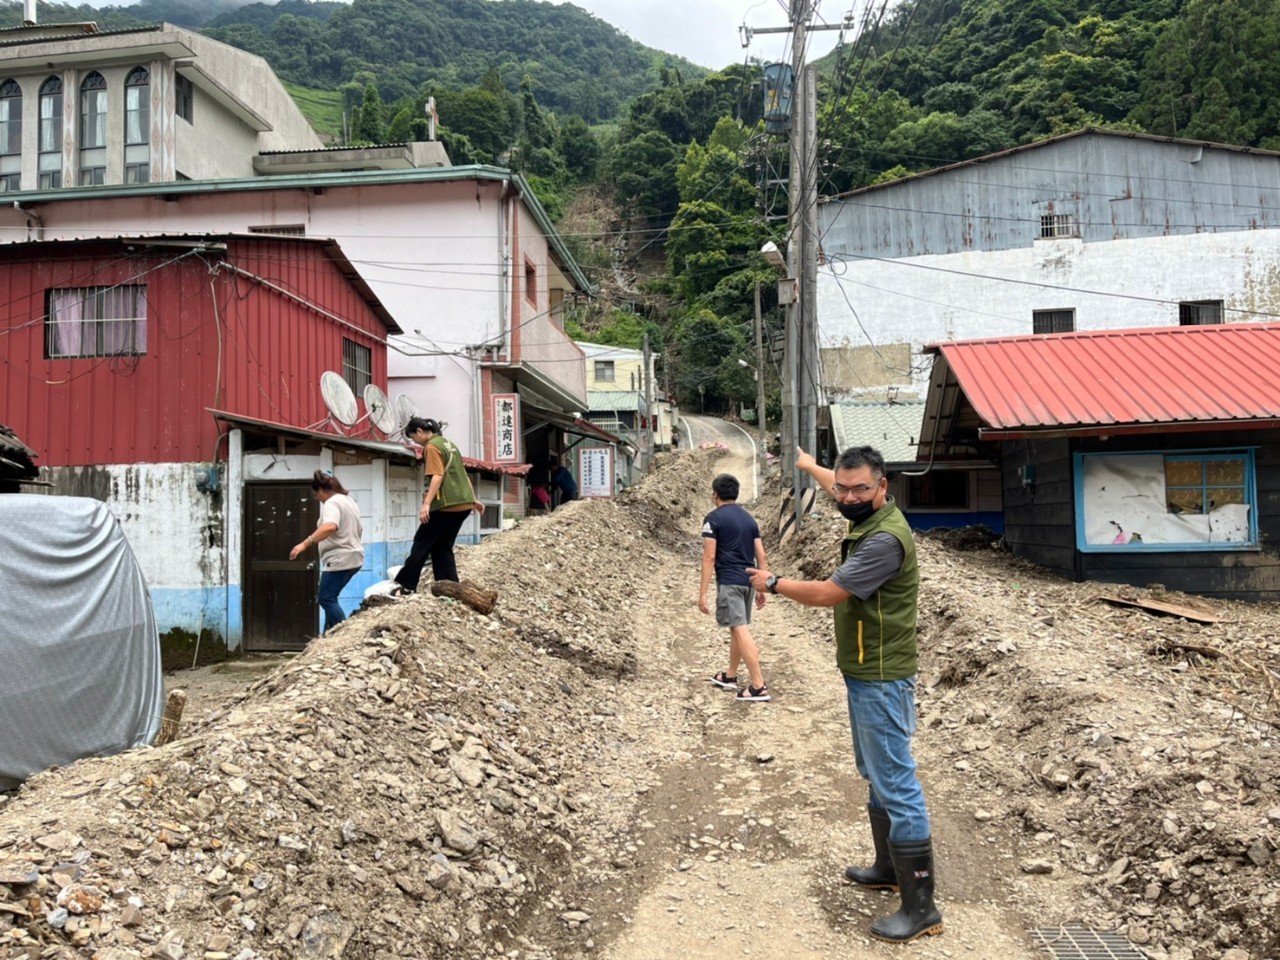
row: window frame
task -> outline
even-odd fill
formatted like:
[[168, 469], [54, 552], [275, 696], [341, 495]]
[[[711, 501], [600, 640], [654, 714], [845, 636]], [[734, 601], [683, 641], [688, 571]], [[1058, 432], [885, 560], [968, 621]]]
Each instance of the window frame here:
[[[342, 377], [356, 396], [362, 396], [365, 387], [373, 382], [373, 353], [372, 348], [347, 337], [342, 337]], [[360, 367], [361, 358], [367, 361], [367, 370]]]
[[[1199, 326], [1220, 325], [1225, 322], [1225, 301], [1222, 299], [1210, 300], [1179, 301], [1179, 326]], [[1216, 319], [1205, 321], [1198, 319], [1203, 308], [1212, 308], [1216, 310]], [[1197, 318], [1189, 321], [1186, 317], [1194, 311]]]
[[[39, 87], [38, 96], [37, 166], [39, 189], [57, 189], [62, 187], [64, 182], [64, 158], [63, 154], [64, 120], [63, 116], [65, 89], [63, 79], [55, 74], [45, 78]], [[55, 149], [44, 150], [47, 129], [50, 135], [47, 139], [54, 145]], [[52, 158], [53, 166], [46, 170], [46, 158]], [[45, 103], [50, 102], [49, 116], [45, 116]]]
[[[604, 360], [598, 359], [593, 361], [593, 381], [599, 383], [616, 383], [616, 362], [613, 360]], [[601, 375], [601, 370], [607, 366], [609, 376], [606, 377]]]
[[[105, 184], [107, 165], [106, 151], [108, 138], [107, 123], [109, 116], [109, 96], [107, 83], [102, 74], [95, 70], [85, 75], [79, 86], [79, 106], [80, 128], [78, 132], [78, 184], [82, 186]], [[101, 105], [101, 109], [89, 114], [89, 94], [95, 94], [94, 106]], [[90, 129], [94, 131], [93, 142], [87, 142]], [[97, 131], [101, 126], [101, 143], [97, 142]]]
[[0, 101], [5, 107], [5, 117], [0, 122], [0, 129], [4, 133], [0, 138], [0, 191], [12, 191], [21, 190], [22, 145], [24, 96], [21, 85], [15, 78], [9, 77], [0, 82]]
[[525, 299], [532, 305], [537, 306], [538, 290], [538, 278], [537, 267], [532, 259], [525, 258], [524, 264], [525, 282]]
[[[1044, 336], [1056, 334], [1076, 332], [1076, 308], [1055, 308], [1055, 309], [1032, 310], [1032, 335], [1039, 336]], [[1040, 330], [1036, 329], [1038, 321], [1045, 317], [1056, 317], [1064, 314], [1069, 314], [1070, 320], [1070, 327], [1065, 330], [1054, 329], [1046, 330]]]
[[[124, 84], [124, 129], [123, 182], [127, 184], [150, 182], [151, 164], [150, 138], [151, 114], [151, 89], [150, 70], [140, 65], [134, 67], [126, 76]], [[136, 128], [136, 136], [131, 133], [131, 127]]]
[[180, 73], [175, 73], [175, 115], [194, 125], [194, 85], [190, 78], [184, 76]]
[[[147, 333], [149, 306], [146, 284], [117, 284], [74, 287], [50, 287], [45, 289], [44, 336], [45, 360], [100, 360], [114, 358], [133, 358], [147, 355]], [[83, 293], [79, 302], [84, 303], [92, 297], [95, 304], [95, 315], [64, 322], [90, 325], [94, 347], [93, 353], [81, 349], [73, 354], [55, 349], [54, 330], [60, 321], [55, 315], [55, 301], [60, 293], [72, 295], [78, 292]], [[107, 323], [132, 321], [134, 334], [129, 338], [133, 349], [126, 351], [107, 351], [106, 346]], [[103, 316], [112, 291], [133, 291], [133, 316]], [[83, 330], [79, 333], [82, 339], [85, 334]], [[117, 295], [117, 300], [122, 301], [123, 297]]]
[[1037, 239], [1043, 240], [1072, 239], [1080, 236], [1074, 214], [1068, 213], [1046, 213], [1040, 215], [1040, 231]]
[[[1132, 553], [1235, 552], [1256, 552], [1262, 549], [1259, 527], [1256, 458], [1258, 447], [1254, 446], [1212, 448], [1188, 448], [1164, 450], [1082, 451], [1073, 453], [1073, 475], [1076, 545], [1077, 551], [1093, 554]], [[1208, 541], [1101, 543], [1088, 543], [1085, 529], [1084, 470], [1086, 458], [1147, 457], [1159, 456], [1166, 464], [1170, 459], [1211, 461], [1243, 460], [1245, 474], [1242, 486], [1245, 503], [1249, 508], [1249, 533], [1246, 541]], [[1233, 487], [1237, 485], [1219, 484], [1218, 487]]]

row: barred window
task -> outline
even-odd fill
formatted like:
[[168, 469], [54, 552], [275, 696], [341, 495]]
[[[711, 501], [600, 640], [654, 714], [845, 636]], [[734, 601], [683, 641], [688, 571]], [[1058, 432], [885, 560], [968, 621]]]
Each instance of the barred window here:
[[1040, 238], [1044, 239], [1055, 238], [1069, 238], [1078, 236], [1074, 216], [1070, 214], [1050, 214], [1040, 216]]
[[372, 382], [372, 352], [370, 348], [359, 344], [351, 340], [343, 338], [343, 378], [355, 394], [361, 395], [365, 387]]
[[134, 356], [146, 354], [146, 324], [147, 302], [146, 285], [119, 285], [108, 287], [55, 288], [47, 291], [46, 330], [46, 357], [51, 358]]
[[1072, 332], [1075, 328], [1075, 309], [1070, 309], [1033, 311], [1033, 334], [1046, 334]]

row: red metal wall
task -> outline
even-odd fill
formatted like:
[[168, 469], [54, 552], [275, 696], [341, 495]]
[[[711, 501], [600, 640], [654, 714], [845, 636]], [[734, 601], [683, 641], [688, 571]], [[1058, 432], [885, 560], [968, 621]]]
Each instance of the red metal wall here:
[[[310, 241], [229, 239], [225, 254], [190, 255], [184, 248], [50, 242], [5, 248], [0, 258], [0, 418], [37, 452], [42, 466], [198, 461], [212, 459], [220, 427], [206, 411], [208, 407], [296, 426], [313, 424], [326, 416], [317, 384], [323, 370], [341, 371], [343, 337], [371, 348], [374, 382], [386, 389], [385, 327], [370, 305], [330, 259], [331, 248]], [[120, 283], [146, 283], [148, 306], [146, 355], [136, 357], [49, 359], [45, 357], [46, 290], [57, 287], [104, 286]], [[224, 262], [275, 284], [368, 332], [357, 332], [244, 276], [213, 268]]]

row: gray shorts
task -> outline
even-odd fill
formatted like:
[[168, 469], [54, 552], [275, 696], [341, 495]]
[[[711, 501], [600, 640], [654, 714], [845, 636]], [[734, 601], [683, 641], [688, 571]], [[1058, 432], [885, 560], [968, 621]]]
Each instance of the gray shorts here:
[[718, 584], [716, 596], [716, 624], [723, 627], [745, 626], [750, 624], [755, 592], [754, 588], [749, 585], [737, 585], [733, 584], [723, 585]]

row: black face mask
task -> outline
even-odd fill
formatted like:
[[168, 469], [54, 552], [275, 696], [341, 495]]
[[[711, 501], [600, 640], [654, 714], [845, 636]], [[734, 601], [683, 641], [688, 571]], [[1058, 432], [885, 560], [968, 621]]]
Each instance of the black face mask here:
[[870, 517], [877, 510], [872, 500], [862, 502], [856, 503], [846, 503], [842, 502], [837, 504], [839, 511], [843, 517], [855, 524], [861, 523]]

